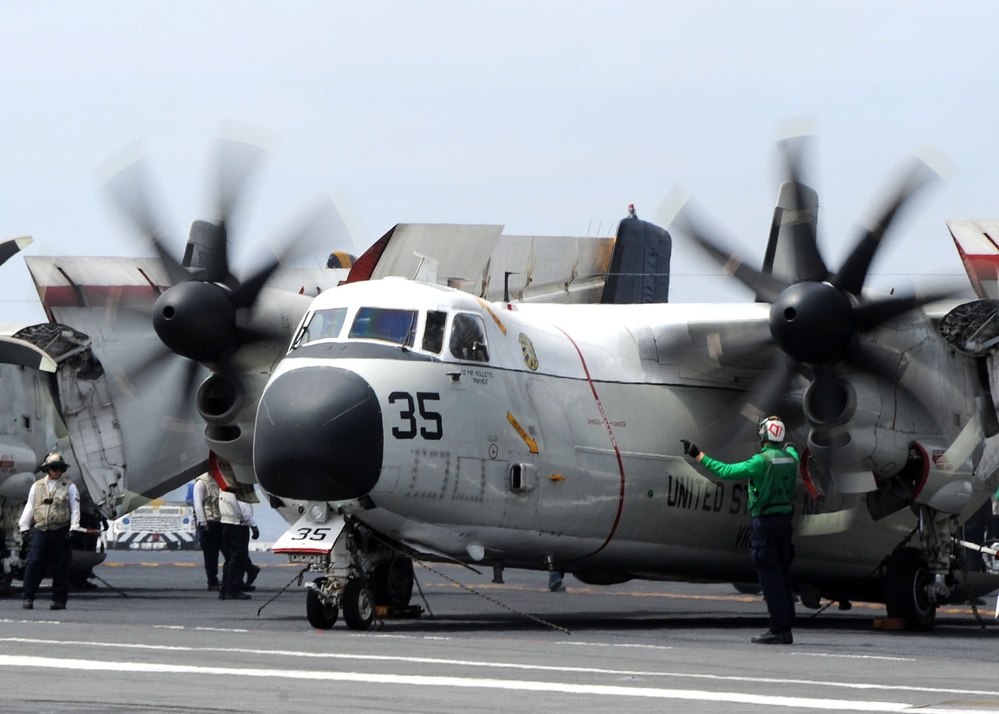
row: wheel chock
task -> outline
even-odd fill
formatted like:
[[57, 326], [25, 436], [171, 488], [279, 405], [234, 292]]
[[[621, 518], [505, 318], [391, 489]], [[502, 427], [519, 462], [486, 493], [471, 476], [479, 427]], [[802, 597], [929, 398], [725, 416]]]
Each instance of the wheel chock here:
[[907, 629], [906, 621], [902, 618], [891, 618], [886, 617], [882, 618], [875, 618], [873, 622], [874, 629], [879, 630], [903, 630]]
[[377, 616], [382, 619], [415, 619], [421, 617], [423, 613], [423, 607], [416, 605], [404, 607], [383, 606], [384, 605], [375, 607]]

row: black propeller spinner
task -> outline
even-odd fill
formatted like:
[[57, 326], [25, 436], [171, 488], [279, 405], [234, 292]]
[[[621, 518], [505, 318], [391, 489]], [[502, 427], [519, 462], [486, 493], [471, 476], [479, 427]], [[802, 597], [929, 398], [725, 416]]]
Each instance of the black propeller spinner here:
[[861, 294], [873, 259], [895, 217], [912, 197], [938, 177], [923, 161], [914, 160], [904, 179], [867, 229], [863, 228], [856, 244], [836, 273], [830, 273], [817, 247], [815, 212], [808, 210], [807, 195], [812, 190], [803, 184], [801, 175], [806, 136], [780, 142], [791, 193], [792, 241], [793, 282], [756, 270], [723, 248], [688, 206], [678, 214], [671, 227], [690, 236], [729, 272], [771, 305], [766, 332], [740, 338], [740, 349], [762, 348], [775, 343], [781, 351], [768, 372], [757, 381], [741, 413], [754, 420], [774, 411], [796, 373], [803, 372], [810, 380], [803, 407], [814, 436], [833, 433], [851, 419], [849, 392], [834, 368], [841, 362], [898, 383], [898, 358], [861, 343], [862, 335], [887, 321], [930, 302], [946, 297], [947, 293], [883, 297], [867, 300]]

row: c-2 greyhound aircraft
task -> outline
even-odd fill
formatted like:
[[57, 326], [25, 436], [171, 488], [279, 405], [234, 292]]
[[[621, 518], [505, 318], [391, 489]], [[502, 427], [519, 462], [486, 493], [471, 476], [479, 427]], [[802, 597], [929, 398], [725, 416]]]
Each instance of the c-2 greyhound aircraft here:
[[349, 283], [316, 296], [258, 402], [252, 462], [260, 485], [275, 498], [306, 502], [301, 520], [274, 547], [312, 565], [321, 576], [308, 586], [307, 614], [314, 627], [332, 627], [340, 612], [351, 629], [368, 628], [380, 607], [403, 607], [413, 595], [413, 558], [434, 557], [498, 567], [565, 570], [587, 584], [621, 583], [631, 578], [753, 582], [745, 485], [712, 481], [682, 455], [680, 439], [691, 438], [715, 457], [736, 462], [753, 454], [756, 419], [779, 410], [804, 456], [795, 512], [797, 554], [792, 573], [804, 605], [818, 608], [820, 599], [884, 601], [888, 614], [919, 630], [933, 627], [937, 606], [991, 590], [999, 584], [967, 569], [960, 524], [995, 491], [994, 460], [983, 459], [987, 437], [996, 433], [994, 353], [967, 346], [996, 313], [938, 295], [880, 295], [864, 288], [870, 265], [893, 218], [931, 176], [928, 167], [917, 163], [838, 269], [827, 267], [816, 246], [815, 195], [801, 180], [800, 148], [787, 144], [789, 179], [781, 188], [778, 221], [794, 241], [789, 249], [768, 252], [766, 271], [757, 271], [726, 252], [689, 207], [680, 212], [672, 228], [693, 238], [758, 295], [755, 304], [550, 305], [489, 301], [444, 286], [390, 278]]

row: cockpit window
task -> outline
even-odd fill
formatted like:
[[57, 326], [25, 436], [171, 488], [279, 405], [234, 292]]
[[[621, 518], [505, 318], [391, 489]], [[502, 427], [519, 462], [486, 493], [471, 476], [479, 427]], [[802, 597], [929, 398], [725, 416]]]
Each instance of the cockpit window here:
[[416, 323], [417, 314], [415, 311], [381, 308], [363, 307], [358, 310], [348, 336], [352, 338], [357, 338], [381, 340], [397, 344], [404, 345], [411, 343]]
[[482, 362], [487, 362], [489, 359], [483, 320], [477, 315], [465, 313], [459, 313], [454, 318], [449, 346], [452, 355], [458, 359]]
[[444, 335], [447, 317], [447, 313], [440, 311], [429, 311], [427, 314], [422, 345], [423, 350], [439, 354], [443, 347]]
[[343, 326], [347, 310], [345, 307], [318, 310], [313, 313], [308, 322], [302, 329], [293, 344], [291, 349], [323, 339], [330, 339], [338, 337]]

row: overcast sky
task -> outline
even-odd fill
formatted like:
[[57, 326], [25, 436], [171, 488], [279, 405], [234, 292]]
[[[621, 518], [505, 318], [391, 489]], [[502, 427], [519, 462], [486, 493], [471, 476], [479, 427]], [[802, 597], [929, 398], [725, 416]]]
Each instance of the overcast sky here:
[[[821, 244], [832, 266], [837, 264], [879, 186], [906, 155], [932, 145], [954, 166], [948, 181], [908, 215], [875, 266], [879, 284], [903, 284], [911, 273], [962, 273], [944, 222], [948, 218], [998, 218], [996, 160], [999, 75], [994, 49], [999, 7], [995, 0], [951, 2], [579, 2], [333, 2], [0, 2], [0, 237], [32, 235], [31, 254], [132, 255], [142, 252], [100, 191], [102, 173], [138, 146], [148, 155], [179, 254], [189, 221], [208, 214], [211, 141], [230, 123], [258, 127], [273, 152], [242, 213], [237, 252], [247, 252], [314, 196], [331, 192], [347, 213], [360, 243], [374, 239], [398, 222], [504, 223], [509, 234], [608, 235], [630, 202], [647, 218], [678, 183], [706, 209], [749, 257], [761, 258], [779, 180], [772, 142], [790, 118], [809, 117], [818, 139], [810, 178], [819, 192]], [[702, 277], [716, 270], [679, 239], [674, 247], [673, 300], [747, 299], [747, 294]], [[1, 269], [0, 320], [42, 320], [23, 261], [16, 257]]]

